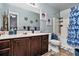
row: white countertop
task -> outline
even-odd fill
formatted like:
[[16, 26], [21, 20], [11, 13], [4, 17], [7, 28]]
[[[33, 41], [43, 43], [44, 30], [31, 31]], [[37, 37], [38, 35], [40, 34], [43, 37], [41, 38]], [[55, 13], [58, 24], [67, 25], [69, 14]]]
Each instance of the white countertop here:
[[22, 34], [10, 35], [2, 35], [0, 36], [0, 40], [5, 39], [17, 38], [24, 37], [29, 37], [34, 36], [45, 35], [49, 35], [51, 33], [37, 33], [31, 34], [33, 33], [29, 33], [27, 34]]

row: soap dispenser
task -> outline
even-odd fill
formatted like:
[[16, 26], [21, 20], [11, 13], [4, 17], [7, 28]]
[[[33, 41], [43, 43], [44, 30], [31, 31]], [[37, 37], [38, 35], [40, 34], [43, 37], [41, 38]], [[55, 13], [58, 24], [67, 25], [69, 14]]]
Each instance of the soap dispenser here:
[[13, 28], [11, 28], [9, 32], [9, 35], [12, 35], [14, 32]]
[[15, 26], [14, 30], [14, 34], [17, 34], [17, 30]]

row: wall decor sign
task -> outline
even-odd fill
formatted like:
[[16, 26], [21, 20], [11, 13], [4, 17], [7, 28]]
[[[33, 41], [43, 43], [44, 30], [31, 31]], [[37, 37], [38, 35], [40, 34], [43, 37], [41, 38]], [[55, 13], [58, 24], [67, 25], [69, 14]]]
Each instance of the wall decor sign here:
[[69, 21], [68, 34], [68, 38], [67, 43], [71, 46], [77, 48], [75, 47], [79, 47], [79, 6], [74, 6], [76, 7], [72, 7], [70, 13]]

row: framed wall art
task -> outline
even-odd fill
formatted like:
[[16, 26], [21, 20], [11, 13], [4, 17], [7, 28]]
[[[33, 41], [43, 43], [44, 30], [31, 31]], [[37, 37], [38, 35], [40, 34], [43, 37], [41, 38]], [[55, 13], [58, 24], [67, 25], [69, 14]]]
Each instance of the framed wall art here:
[[40, 13], [40, 20], [46, 20], [47, 18], [47, 13], [46, 12], [41, 10]]
[[46, 25], [52, 25], [52, 21], [54, 21], [50, 18], [48, 18], [46, 22]]

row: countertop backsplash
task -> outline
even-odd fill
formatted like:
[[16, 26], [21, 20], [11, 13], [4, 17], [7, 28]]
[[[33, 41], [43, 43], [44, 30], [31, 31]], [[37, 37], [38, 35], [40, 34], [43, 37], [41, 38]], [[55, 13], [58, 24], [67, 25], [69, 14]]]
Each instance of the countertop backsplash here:
[[[21, 35], [20, 34], [22, 35], [23, 34], [31, 34], [33, 32], [31, 31], [17, 31], [17, 34]], [[9, 35], [9, 31], [2, 31], [5, 33], [1, 35]], [[34, 33], [40, 33], [40, 31], [34, 31]]]

